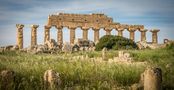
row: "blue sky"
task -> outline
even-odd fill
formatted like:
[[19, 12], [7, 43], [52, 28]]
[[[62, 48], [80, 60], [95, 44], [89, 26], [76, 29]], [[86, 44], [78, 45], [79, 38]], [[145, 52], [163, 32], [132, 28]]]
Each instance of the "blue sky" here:
[[[16, 44], [16, 24], [20, 23], [25, 25], [24, 30], [24, 45], [26, 46], [30, 45], [30, 36], [31, 30], [30, 25], [33, 24], [37, 24], [39, 25], [38, 32], [38, 43], [41, 44], [43, 43], [44, 31], [44, 26], [47, 22], [47, 18], [49, 14], [55, 14], [60, 12], [69, 13], [77, 13], [81, 14], [86, 13], [84, 14], [93, 13], [103, 13], [113, 18], [114, 22], [118, 22], [124, 24], [141, 24], [145, 25], [145, 28], [149, 30], [152, 29], [156, 29], [156, 28], [161, 30], [158, 34], [159, 38], [158, 38], [160, 43], [162, 43], [164, 38], [173, 39], [174, 41], [174, 32], [173, 28], [174, 24], [174, 0], [0, 0], [0, 46], [15, 44]], [[64, 37], [63, 35], [64, 41], [69, 41], [69, 32], [67, 28], [63, 28]], [[51, 38], [56, 39], [56, 30], [53, 26], [53, 28], [51, 28]], [[78, 29], [77, 27], [76, 34], [76, 38], [81, 38], [82, 36], [82, 32], [79, 27]], [[135, 36], [136, 41], [140, 41], [140, 32], [136, 31], [138, 32], [135, 32], [136, 38]], [[89, 29], [89, 39], [93, 40], [93, 31]], [[147, 41], [151, 42], [151, 33], [147, 31]], [[105, 33], [104, 29], [100, 31], [100, 36], [103, 36]], [[123, 35], [126, 37], [129, 37], [129, 34], [126, 30]], [[113, 35], [117, 34], [117, 33], [114, 29], [112, 32]]]

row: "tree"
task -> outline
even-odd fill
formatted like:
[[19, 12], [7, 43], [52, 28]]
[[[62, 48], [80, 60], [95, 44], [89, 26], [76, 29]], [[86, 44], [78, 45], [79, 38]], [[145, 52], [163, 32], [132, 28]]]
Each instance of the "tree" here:
[[112, 49], [116, 50], [121, 49], [137, 49], [137, 46], [135, 42], [127, 38], [119, 36], [110, 35], [106, 35], [102, 37], [101, 37], [99, 41], [100, 42], [96, 44], [96, 50], [100, 51], [101, 50], [105, 47], [108, 49]]

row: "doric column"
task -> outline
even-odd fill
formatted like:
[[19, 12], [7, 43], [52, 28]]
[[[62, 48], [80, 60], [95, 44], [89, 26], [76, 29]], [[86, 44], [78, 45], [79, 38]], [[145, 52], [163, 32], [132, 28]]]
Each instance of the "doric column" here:
[[24, 25], [22, 24], [16, 24], [17, 30], [17, 44], [20, 50], [21, 49], [23, 48], [23, 29]]
[[144, 29], [139, 31], [141, 32], [141, 41], [146, 41], [146, 32], [149, 30]]
[[37, 28], [40, 26], [38, 25], [31, 25], [31, 46], [33, 46], [37, 45]]
[[122, 38], [123, 34], [124, 28], [119, 28], [117, 30], [118, 32], [118, 36], [121, 36]]
[[96, 44], [99, 40], [99, 30], [101, 29], [97, 28], [92, 29], [94, 30], [94, 41]]
[[130, 39], [134, 41], [135, 34], [136, 28], [134, 25], [130, 25], [128, 28], [128, 30], [130, 33]]
[[70, 29], [70, 44], [74, 44], [75, 36], [75, 29], [77, 28], [73, 27], [68, 28]]
[[151, 33], [152, 31], [152, 42], [153, 44], [157, 44], [158, 42], [158, 38], [157, 34], [160, 30], [155, 29], [150, 31]]
[[60, 47], [61, 48], [62, 48], [63, 42], [63, 35], [62, 28], [64, 27], [60, 26], [56, 26], [57, 30], [57, 43]]
[[44, 42], [45, 44], [45, 42], [50, 40], [50, 30], [51, 26], [45, 26], [45, 31]]
[[111, 33], [112, 29], [105, 29], [106, 33], [106, 35], [111, 35]]
[[135, 31], [137, 30], [131, 30], [129, 31], [130, 33], [130, 39], [134, 41], [135, 37]]
[[84, 40], [88, 40], [88, 32], [89, 28], [82, 27], [83, 33], [83, 38]]

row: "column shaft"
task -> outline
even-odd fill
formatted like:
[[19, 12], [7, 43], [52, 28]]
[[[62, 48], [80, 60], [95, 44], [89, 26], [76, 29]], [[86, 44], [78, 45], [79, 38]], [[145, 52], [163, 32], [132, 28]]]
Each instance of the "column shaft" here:
[[84, 40], [88, 40], [88, 29], [83, 29], [83, 38]]
[[75, 28], [70, 28], [70, 44], [74, 44], [75, 36]]
[[152, 35], [152, 41], [154, 44], [158, 43], [157, 32], [153, 32]]
[[57, 41], [58, 45], [62, 48], [63, 40], [63, 35], [62, 28], [58, 28], [57, 33]]
[[99, 29], [94, 29], [94, 41], [95, 43], [99, 41]]
[[155, 30], [157, 29], [149, 31], [152, 32], [152, 42], [153, 44], [157, 44], [158, 42], [158, 38], [157, 33], [161, 30]]
[[122, 30], [118, 30], [118, 36], [123, 36], [123, 31]]
[[45, 26], [45, 31], [44, 42], [45, 44], [45, 42], [50, 40], [50, 28], [52, 27], [48, 26]]
[[17, 30], [17, 44], [20, 50], [21, 49], [23, 48], [23, 29], [24, 25], [20, 24], [16, 24]]
[[32, 25], [31, 28], [32, 26], [31, 35], [31, 46], [33, 46], [37, 45], [37, 31], [38, 25]]
[[130, 33], [130, 39], [134, 41], [134, 32], [136, 31], [129, 31]]
[[141, 41], [146, 41], [146, 31], [141, 31]]

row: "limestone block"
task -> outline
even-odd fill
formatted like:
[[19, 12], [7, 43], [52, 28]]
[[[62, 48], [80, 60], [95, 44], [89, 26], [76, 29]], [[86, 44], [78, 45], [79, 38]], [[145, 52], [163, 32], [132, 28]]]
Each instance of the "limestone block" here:
[[144, 90], [161, 90], [162, 88], [162, 72], [160, 68], [156, 68], [152, 67], [154, 68], [147, 68], [144, 73]]
[[124, 56], [124, 52], [123, 51], [119, 51], [118, 54], [119, 59], [120, 58]]
[[106, 56], [107, 50], [108, 49], [104, 47], [102, 50], [102, 58], [103, 60], [107, 60], [107, 54]]
[[49, 89], [53, 90], [54, 89], [59, 89], [61, 84], [60, 74], [55, 71], [51, 69], [46, 71], [45, 72], [43, 77], [44, 79], [44, 85], [46, 89], [46, 90]]
[[71, 52], [72, 52], [72, 47], [70, 43], [66, 42], [63, 44], [62, 51], [66, 53]]

